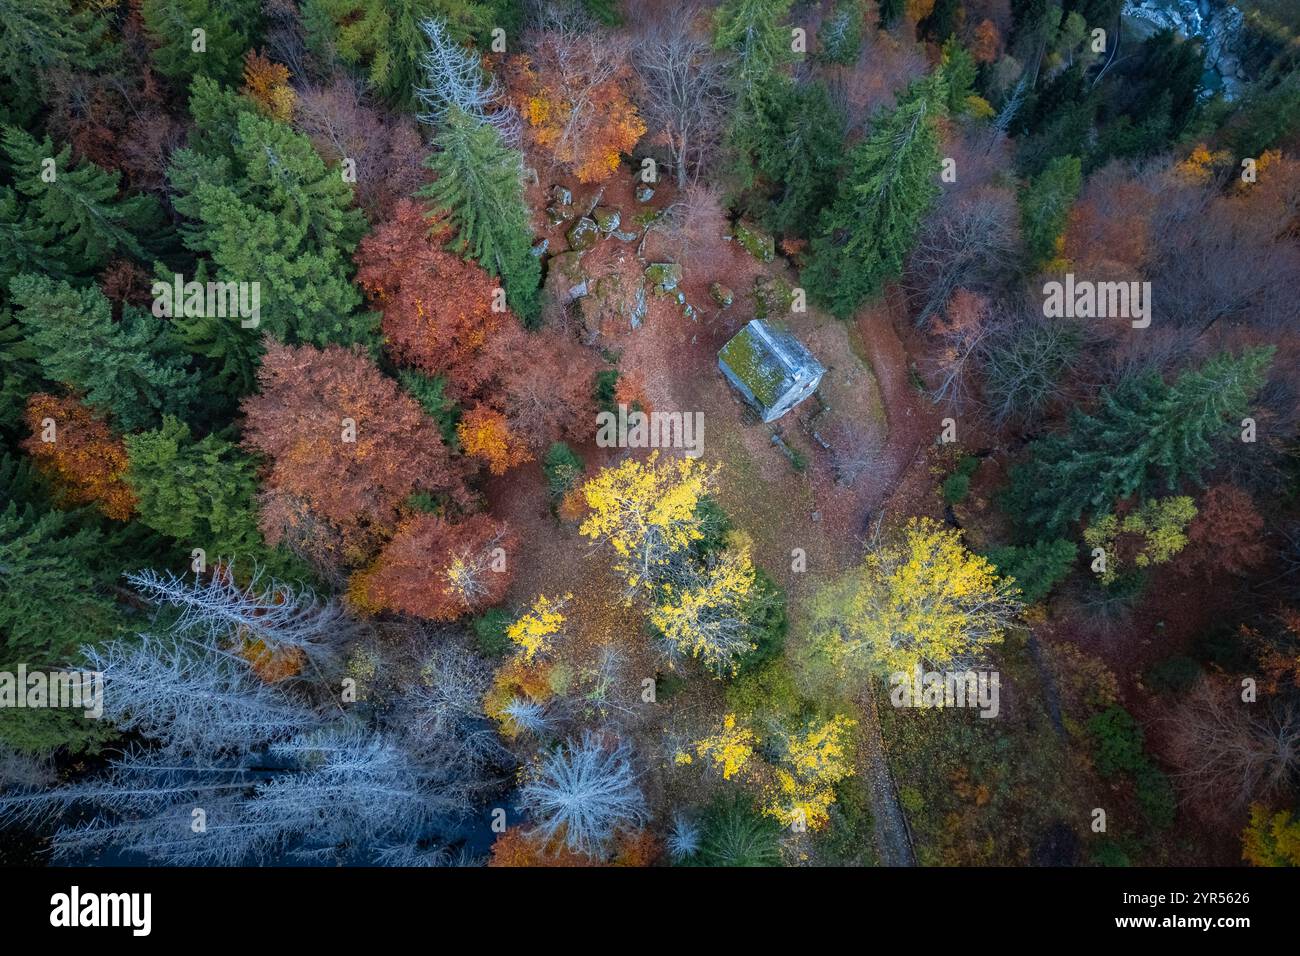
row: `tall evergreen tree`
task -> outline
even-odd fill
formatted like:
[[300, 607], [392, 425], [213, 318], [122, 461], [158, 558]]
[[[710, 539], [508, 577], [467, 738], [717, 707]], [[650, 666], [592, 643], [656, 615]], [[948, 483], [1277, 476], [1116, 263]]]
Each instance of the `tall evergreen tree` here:
[[937, 176], [940, 164], [936, 121], [942, 114], [945, 85], [942, 76], [937, 73], [914, 85], [896, 107], [877, 124], [869, 137], [852, 151], [848, 173], [842, 179], [835, 202], [822, 213], [811, 247], [811, 263], [803, 273], [803, 283], [811, 295], [841, 317], [847, 319], [862, 302], [878, 294], [886, 281], [898, 275], [915, 239], [921, 221], [938, 194]]
[[21, 129], [5, 127], [2, 142], [12, 168], [16, 190], [28, 200], [25, 209], [7, 213], [5, 218], [24, 217], [29, 238], [54, 237], [47, 249], [71, 272], [86, 272], [103, 266], [114, 255], [127, 254], [143, 261], [148, 257], [138, 237], [156, 231], [162, 222], [160, 207], [152, 196], [119, 197], [120, 173], [110, 172], [86, 161], [74, 162], [68, 145], [57, 151], [48, 136], [39, 141]]
[[438, 150], [425, 162], [437, 175], [436, 180], [419, 190], [416, 195], [428, 201], [435, 215], [446, 216], [456, 233], [454, 250], [478, 261], [482, 267], [503, 280], [509, 305], [526, 324], [534, 322], [540, 311], [539, 285], [540, 264], [532, 252], [529, 214], [523, 198], [522, 155], [504, 144], [498, 132], [488, 124], [479, 123], [456, 108], [449, 113], [446, 125], [433, 140]]
[[1172, 386], [1165, 384], [1156, 374], [1128, 380], [1114, 391], [1103, 392], [1098, 409], [1092, 413], [1075, 412], [1069, 432], [1040, 439], [1029, 446], [1027, 460], [1013, 469], [1007, 503], [1024, 528], [1055, 538], [1082, 515], [1094, 516], [1111, 511], [1115, 503], [1162, 482], [1165, 490], [1173, 490], [1182, 479], [1197, 480], [1217, 456], [1216, 439], [1224, 439], [1245, 415], [1252, 397], [1264, 383], [1274, 350], [1271, 346], [1246, 349], [1239, 357], [1224, 353], [1181, 375]]
[[72, 4], [66, 0], [0, 0], [0, 122], [24, 125], [44, 99], [41, 81], [46, 72], [75, 65], [84, 68], [92, 64], [91, 47], [104, 32], [103, 22], [89, 9], [74, 12]]
[[1022, 231], [1030, 269], [1036, 268], [1056, 255], [1058, 241], [1065, 229], [1070, 211], [1078, 195], [1082, 180], [1081, 163], [1077, 157], [1067, 156], [1053, 159], [1040, 175], [1032, 180], [1021, 193], [1020, 200]]
[[125, 436], [129, 462], [126, 479], [137, 497], [136, 516], [143, 524], [178, 541], [185, 549], [202, 548], [211, 560], [233, 561], [236, 567], [251, 571], [254, 564], [281, 578], [297, 570], [292, 558], [266, 545], [256, 523], [255, 495], [257, 491], [256, 470], [252, 460], [231, 443], [211, 434], [196, 442], [186, 424], [168, 415], [159, 429]]
[[84, 393], [86, 402], [111, 413], [122, 430], [142, 428], [155, 424], [162, 413], [184, 414], [198, 397], [196, 375], [186, 370], [190, 358], [181, 352], [168, 327], [152, 315], [130, 306], [124, 307], [121, 322], [113, 322], [111, 303], [95, 288], [76, 289], [64, 281], [23, 274], [9, 284], [24, 338], [45, 378]]
[[217, 280], [259, 284], [260, 310], [257, 327], [243, 327], [239, 317], [177, 316], [175, 322], [191, 348], [215, 360], [222, 381], [242, 391], [250, 387], [263, 332], [289, 343], [373, 343], [376, 317], [361, 310], [361, 295], [352, 282], [351, 255], [365, 227], [364, 215], [354, 207], [351, 187], [337, 171], [328, 168], [307, 139], [285, 125], [256, 113], [248, 101], [202, 78], [195, 82], [190, 105], [201, 130], [192, 147], [176, 152], [168, 176], [177, 193], [175, 207], [193, 222], [182, 229], [188, 248], [208, 254]]
[[226, 82], [235, 82], [240, 76], [244, 52], [254, 46], [260, 25], [261, 5], [257, 0], [141, 0], [140, 11], [146, 31], [157, 45], [153, 52], [153, 63], [159, 73], [187, 85], [198, 75]]
[[763, 142], [754, 142], [758, 172], [773, 194], [760, 198], [761, 219], [768, 228], [785, 235], [805, 237], [812, 231], [822, 210], [835, 196], [838, 177], [843, 161], [843, 119], [832, 103], [824, 86], [819, 83], [801, 86], [790, 83], [779, 83], [764, 106], [768, 114], [752, 133]]

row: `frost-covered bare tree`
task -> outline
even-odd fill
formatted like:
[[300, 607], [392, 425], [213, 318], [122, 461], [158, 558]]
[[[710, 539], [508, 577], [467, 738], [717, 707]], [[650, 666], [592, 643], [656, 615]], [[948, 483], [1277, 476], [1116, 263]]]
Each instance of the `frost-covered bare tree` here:
[[172, 626], [172, 633], [195, 636], [212, 647], [238, 637], [258, 641], [271, 651], [295, 649], [320, 668], [336, 661], [340, 645], [358, 634], [362, 627], [335, 600], [321, 601], [311, 590], [264, 579], [258, 570], [247, 585], [238, 584], [229, 568], [221, 568], [206, 576], [197, 574], [191, 579], [149, 569], [127, 574], [126, 579], [139, 594], [155, 606], [176, 608], [181, 612]]
[[257, 785], [255, 794], [241, 809], [248, 826], [275, 834], [275, 839], [299, 858], [324, 858], [350, 847], [365, 847], [382, 842], [414, 840], [434, 823], [462, 818], [469, 810], [473, 780], [458, 767], [445, 765], [434, 767], [414, 760], [391, 736], [361, 727], [344, 726], [271, 745], [268, 756], [285, 762], [297, 772], [282, 773]]
[[701, 835], [699, 827], [691, 820], [680, 812], [674, 814], [672, 824], [666, 842], [666, 847], [672, 860], [677, 863], [695, 856], [699, 851], [701, 843]]
[[515, 697], [505, 705], [502, 711], [521, 731], [538, 736], [550, 726], [551, 720], [545, 704], [525, 698]]
[[104, 716], [124, 730], [137, 731], [161, 743], [168, 753], [187, 755], [247, 752], [272, 741], [311, 729], [321, 721], [315, 710], [279, 687], [262, 682], [242, 658], [206, 644], [168, 639], [146, 634], [134, 639], [120, 639], [82, 650], [88, 667], [104, 673]]
[[698, 10], [693, 5], [683, 4], [669, 15], [655, 21], [640, 38], [634, 52], [634, 61], [642, 86], [642, 111], [647, 120], [664, 134], [673, 161], [679, 191], [695, 179], [720, 142], [729, 93], [726, 67], [708, 40], [696, 33], [694, 23]]
[[56, 829], [53, 840], [54, 857], [60, 860], [85, 860], [111, 848], [172, 865], [234, 865], [267, 862], [288, 853], [306, 859], [339, 859], [375, 845], [415, 847], [430, 826], [460, 820], [468, 810], [469, 777], [417, 762], [388, 735], [355, 725], [341, 725], [274, 744], [260, 760], [249, 757], [206, 764], [177, 759], [161, 751], [130, 751], [112, 762], [105, 775], [51, 790], [0, 796], [0, 825], [58, 819], [80, 806], [96, 811], [85, 820]]
[[503, 103], [502, 88], [494, 76], [484, 70], [480, 55], [459, 43], [448, 32], [446, 21], [438, 16], [420, 20], [420, 27], [430, 45], [419, 61], [427, 84], [416, 90], [416, 98], [423, 110], [417, 117], [424, 123], [441, 127], [452, 108], [458, 108], [481, 123], [486, 123], [496, 128], [507, 143], [514, 145], [518, 142], [520, 127], [518, 114]]
[[519, 790], [520, 804], [531, 815], [539, 835], [546, 840], [562, 838], [570, 850], [596, 855], [602, 852], [619, 829], [639, 825], [647, 818], [645, 800], [632, 765], [630, 747], [622, 740], [610, 747], [600, 736], [587, 732], [580, 741], [568, 740], [561, 747], [542, 757], [534, 773]]
[[482, 701], [491, 683], [491, 670], [483, 659], [454, 644], [442, 644], [434, 649], [423, 662], [418, 680], [406, 689], [393, 722], [402, 729], [409, 741], [408, 746], [415, 753], [433, 757], [440, 753], [469, 769], [482, 771], [491, 764], [512, 759], [484, 714]]

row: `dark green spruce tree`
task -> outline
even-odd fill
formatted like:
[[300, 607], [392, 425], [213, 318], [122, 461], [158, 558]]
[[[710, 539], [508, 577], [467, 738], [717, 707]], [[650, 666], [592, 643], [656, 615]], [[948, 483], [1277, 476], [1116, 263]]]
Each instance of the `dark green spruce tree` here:
[[1013, 468], [1006, 504], [1023, 528], [1043, 538], [1059, 537], [1076, 520], [1109, 512], [1118, 501], [1151, 490], [1173, 491], [1182, 480], [1194, 481], [1215, 462], [1221, 444], [1239, 424], [1256, 392], [1264, 384], [1274, 351], [1271, 346], [1246, 349], [1238, 356], [1222, 353], [1197, 368], [1183, 372], [1171, 386], [1152, 374], [1129, 380], [1116, 389], [1103, 392], [1097, 409], [1091, 413], [1075, 412], [1069, 431], [1037, 440], [1027, 448], [1027, 460]]
[[811, 262], [801, 278], [810, 295], [841, 318], [848, 318], [862, 303], [879, 294], [885, 283], [898, 275], [916, 237], [918, 226], [938, 195], [939, 143], [936, 122], [942, 114], [946, 86], [940, 73], [914, 84], [896, 107], [876, 124], [868, 138], [854, 149], [834, 202], [822, 214], [810, 248]]

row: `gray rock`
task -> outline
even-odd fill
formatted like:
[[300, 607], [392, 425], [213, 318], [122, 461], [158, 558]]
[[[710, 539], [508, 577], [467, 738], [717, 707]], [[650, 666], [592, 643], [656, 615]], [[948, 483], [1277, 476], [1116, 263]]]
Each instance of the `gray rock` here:
[[592, 217], [601, 233], [608, 235], [618, 230], [621, 223], [621, 215], [618, 210], [610, 207], [598, 206], [592, 211]]
[[586, 217], [581, 217], [569, 229], [566, 235], [571, 250], [580, 251], [585, 251], [593, 247], [600, 238], [600, 230], [595, 221]]
[[644, 183], [637, 186], [634, 192], [634, 196], [638, 202], [645, 203], [649, 202], [653, 197], [655, 193], [654, 189]]
[[730, 307], [734, 300], [734, 294], [732, 290], [718, 282], [713, 282], [710, 287], [710, 295], [718, 305], [724, 308]]
[[559, 184], [551, 186], [550, 197], [553, 203], [558, 206], [572, 205], [573, 200], [572, 192], [567, 188]]
[[645, 277], [653, 292], [660, 297], [676, 290], [682, 276], [682, 267], [676, 263], [653, 263], [646, 270]]

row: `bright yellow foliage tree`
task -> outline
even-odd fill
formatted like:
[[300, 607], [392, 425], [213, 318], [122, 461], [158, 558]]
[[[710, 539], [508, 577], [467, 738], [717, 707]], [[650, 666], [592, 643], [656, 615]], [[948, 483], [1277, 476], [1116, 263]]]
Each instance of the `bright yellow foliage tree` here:
[[819, 593], [813, 603], [812, 621], [815, 634], [834, 660], [849, 669], [863, 666], [882, 674], [909, 671], [917, 664], [936, 670], [970, 661], [986, 648], [999, 643], [1020, 609], [1014, 584], [998, 577], [990, 561], [965, 549], [960, 532], [947, 529], [931, 519], [912, 518], [900, 536], [875, 547], [866, 556], [862, 564]]
[[567, 594], [555, 602], [542, 595], [538, 596], [529, 610], [507, 628], [507, 637], [519, 647], [518, 655], [526, 662], [531, 663], [538, 654], [544, 654], [551, 650], [551, 638], [560, 632], [565, 619], [561, 611], [571, 596]]
[[[746, 767], [754, 753], [754, 747], [757, 741], [753, 731], [744, 726], [737, 726], [736, 715], [728, 714], [724, 717], [722, 731], [706, 737], [694, 743], [692, 748], [700, 759], [711, 760], [715, 767], [720, 769], [724, 780], [729, 780]], [[690, 751], [680, 751], [675, 759], [678, 764], [690, 764], [693, 759]]]
[[835, 785], [855, 772], [853, 760], [853, 730], [857, 722], [845, 715], [837, 715], [827, 720], [810, 722], [802, 733], [789, 738], [784, 758], [776, 769], [775, 790], [763, 812], [788, 827], [800, 824], [814, 830], [822, 828], [829, 820], [829, 808], [835, 801]]
[[657, 451], [644, 461], [629, 459], [614, 467], [606, 468], [582, 485], [582, 494], [590, 512], [578, 530], [585, 537], [607, 541], [616, 554], [616, 569], [626, 578], [630, 592], [654, 584], [702, 535], [697, 509], [701, 499], [707, 493], [717, 470], [688, 457], [659, 463]]
[[749, 544], [742, 536], [732, 535], [726, 548], [703, 565], [686, 565], [679, 574], [680, 581], [665, 582], [659, 589], [658, 602], [649, 615], [650, 622], [678, 652], [695, 658], [717, 675], [734, 674], [742, 655], [754, 649], [751, 619], [755, 594], [755, 570], [751, 562]]

